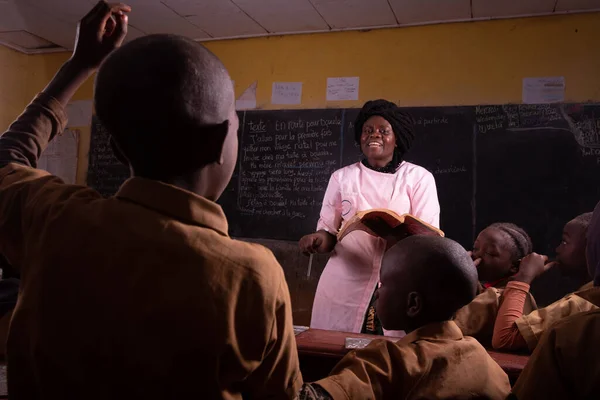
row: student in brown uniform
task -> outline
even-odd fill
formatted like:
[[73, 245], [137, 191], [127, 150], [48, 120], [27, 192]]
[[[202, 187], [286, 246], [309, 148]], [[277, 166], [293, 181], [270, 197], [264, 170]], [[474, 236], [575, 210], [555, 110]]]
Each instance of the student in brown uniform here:
[[[600, 336], [600, 308], [592, 311], [577, 314], [563, 319], [548, 329], [542, 336], [526, 367], [521, 374], [513, 389], [513, 397], [522, 400], [555, 400], [564, 399], [583, 400], [599, 398], [600, 389], [600, 360], [595, 350]], [[596, 209], [588, 231], [587, 262], [593, 272], [600, 271], [600, 203]]]
[[[0, 251], [21, 273], [21, 294], [12, 318], [8, 341], [8, 391], [13, 399], [186, 399], [293, 398], [302, 384], [293, 329], [289, 293], [281, 266], [266, 248], [230, 239], [225, 214], [215, 202], [231, 178], [237, 156], [237, 122], [231, 78], [218, 58], [198, 43], [180, 36], [152, 35], [137, 39], [116, 50], [126, 34], [128, 6], [100, 3], [80, 22], [74, 54], [0, 139]], [[63, 131], [66, 123], [65, 107], [75, 91], [96, 69], [108, 54], [96, 76], [95, 104], [97, 115], [108, 131], [120, 158], [127, 162], [132, 174], [114, 197], [106, 199], [90, 188], [68, 184], [36, 167], [39, 156], [52, 138]]]
[[409, 334], [395, 343], [387, 340], [374, 340], [365, 348], [351, 352], [342, 359], [328, 377], [305, 387], [302, 394], [305, 398], [362, 399], [455, 399], [459, 398], [504, 399], [510, 391], [509, 378], [475, 339], [464, 336], [458, 327], [451, 319], [456, 310], [474, 299], [477, 286], [477, 272], [469, 255], [458, 243], [446, 238], [427, 236], [412, 236], [401, 241], [385, 253], [381, 269], [381, 285], [377, 292], [376, 308], [384, 328], [392, 330], [405, 330]]
[[535, 256], [528, 260], [524, 259], [518, 272], [507, 285], [494, 327], [492, 346], [497, 349], [516, 350], [534, 350], [543, 332], [556, 322], [571, 315], [595, 309], [600, 307], [600, 288], [587, 284], [578, 290], [547, 306], [527, 314], [523, 310], [523, 302], [529, 295], [529, 289], [531, 284], [537, 277], [550, 268], [558, 265], [564, 273], [579, 276], [583, 283], [586, 279], [583, 273], [583, 266], [587, 265], [587, 281], [594, 274], [594, 267], [586, 261], [586, 237], [591, 218], [589, 214], [583, 214], [566, 224], [563, 233], [563, 239], [557, 249], [557, 261], [546, 264], [547, 258], [540, 256]]
[[[480, 232], [473, 246], [472, 257], [477, 267], [480, 284], [478, 290], [478, 296], [469, 304], [457, 311], [454, 320], [461, 329], [464, 335], [473, 336], [485, 346], [491, 346], [494, 325], [500, 304], [500, 298], [508, 281], [518, 270], [519, 260], [532, 252], [532, 243], [528, 234], [521, 228], [511, 223], [494, 223]], [[524, 315], [538, 308], [533, 297], [530, 293], [525, 300]]]

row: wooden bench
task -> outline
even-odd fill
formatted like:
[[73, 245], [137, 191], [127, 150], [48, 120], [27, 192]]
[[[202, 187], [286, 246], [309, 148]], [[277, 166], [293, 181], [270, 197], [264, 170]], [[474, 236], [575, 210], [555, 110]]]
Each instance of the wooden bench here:
[[[296, 340], [298, 348], [301, 369], [305, 382], [312, 382], [327, 376], [332, 369], [342, 357], [351, 350], [345, 349], [345, 342], [347, 337], [354, 338], [381, 339], [383, 337], [379, 336], [313, 329], [310, 329], [296, 335]], [[508, 375], [512, 385], [516, 380], [525, 366], [529, 358], [527, 355], [504, 353], [491, 350], [487, 350], [490, 355]], [[389, 338], [388, 339], [396, 340], [399, 338]]]

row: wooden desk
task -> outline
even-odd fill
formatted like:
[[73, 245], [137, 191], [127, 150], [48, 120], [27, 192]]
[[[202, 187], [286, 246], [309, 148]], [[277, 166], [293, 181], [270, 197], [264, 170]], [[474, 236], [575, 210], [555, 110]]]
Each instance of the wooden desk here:
[[[345, 341], [346, 337], [359, 338], [380, 339], [384, 337], [370, 335], [312, 329], [310, 329], [297, 335], [296, 338], [300, 361], [300, 367], [305, 381], [309, 382], [317, 380], [327, 376], [332, 369], [343, 356], [349, 352], [345, 347]], [[515, 382], [529, 359], [529, 356], [523, 355], [504, 353], [488, 350], [489, 354], [500, 366], [505, 371], [509, 377], [511, 384]], [[400, 338], [385, 338], [389, 340], [397, 340]]]

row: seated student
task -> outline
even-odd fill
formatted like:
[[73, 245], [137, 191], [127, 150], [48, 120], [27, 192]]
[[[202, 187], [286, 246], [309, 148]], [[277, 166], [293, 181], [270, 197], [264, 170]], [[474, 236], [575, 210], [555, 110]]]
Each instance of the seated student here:
[[[12, 318], [8, 341], [8, 391], [14, 399], [37, 398], [76, 399], [293, 398], [302, 384], [294, 335], [289, 293], [281, 266], [266, 248], [230, 239], [225, 215], [216, 201], [231, 178], [237, 156], [237, 119], [231, 78], [218, 58], [197, 42], [174, 35], [151, 35], [134, 40], [115, 51], [125, 36], [129, 7], [101, 2], [80, 22], [74, 54], [0, 139], [0, 250], [21, 273], [22, 286], [19, 300]], [[111, 51], [96, 76], [95, 109], [121, 159], [127, 162], [133, 176], [108, 200], [90, 188], [65, 184], [58, 178], [35, 168], [39, 156], [52, 138], [63, 131], [66, 123], [65, 106], [78, 88]]]
[[[530, 284], [541, 274], [554, 266], [559, 266], [562, 273], [579, 276], [582, 282], [590, 279], [595, 267], [586, 262], [586, 236], [591, 217], [589, 213], [579, 216], [565, 225], [561, 244], [557, 247], [557, 262], [545, 264], [547, 259], [540, 257], [534, 257], [526, 263], [524, 258], [518, 274], [513, 277], [513, 281], [508, 283], [503, 295], [503, 301], [498, 312], [493, 332], [492, 346], [497, 349], [518, 350], [526, 350], [533, 351], [544, 331], [557, 321], [574, 314], [591, 310], [600, 307], [600, 290], [589, 284], [585, 285], [577, 291], [568, 295], [546, 307], [527, 313], [523, 310], [523, 299], [528, 298]], [[585, 275], [583, 269], [586, 265]]]
[[410, 333], [396, 343], [383, 339], [374, 340], [366, 348], [350, 352], [336, 366], [329, 377], [304, 387], [301, 398], [363, 399], [385, 398], [396, 399], [455, 399], [459, 398], [504, 399], [510, 391], [510, 383], [506, 374], [475, 339], [465, 336], [451, 319], [456, 310], [471, 301], [475, 297], [477, 285], [477, 272], [467, 252], [457, 243], [447, 238], [424, 236], [412, 236], [401, 241], [386, 252], [383, 259], [376, 305], [378, 314], [384, 327], [393, 330], [404, 330]]
[[[522, 229], [511, 223], [494, 223], [480, 232], [473, 246], [472, 257], [477, 267], [478, 276], [480, 283], [477, 297], [470, 303], [456, 312], [454, 320], [464, 335], [475, 337], [483, 346], [491, 346], [494, 325], [500, 303], [500, 297], [510, 277], [517, 273], [519, 260], [532, 252], [532, 243], [528, 234]], [[538, 308], [532, 295], [528, 294], [524, 308], [525, 315]]]
[[[563, 319], [548, 329], [542, 336], [526, 367], [522, 372], [513, 389], [513, 394], [510, 398], [517, 398], [521, 400], [538, 400], [569, 399], [580, 400], [597, 398], [600, 391], [600, 360], [595, 351], [600, 333], [600, 308], [589, 312], [579, 313]], [[587, 235], [587, 263], [594, 272], [600, 272], [600, 202], [591, 219]], [[600, 275], [596, 274], [593, 281], [596, 285], [600, 284]]]
[[516, 398], [520, 400], [551, 400], [555, 399], [584, 400], [598, 398], [600, 391], [600, 363], [596, 349], [600, 332], [600, 308], [592, 311], [576, 314], [558, 321], [543, 334], [535, 350], [512, 390], [514, 394], [509, 398]]
[[564, 225], [561, 241], [559, 245], [556, 249], [556, 261], [561, 272], [565, 276], [569, 276], [578, 280], [581, 287], [579, 290], [584, 290], [593, 287], [592, 278], [588, 270], [586, 258], [587, 232], [593, 212], [589, 212], [579, 215]]

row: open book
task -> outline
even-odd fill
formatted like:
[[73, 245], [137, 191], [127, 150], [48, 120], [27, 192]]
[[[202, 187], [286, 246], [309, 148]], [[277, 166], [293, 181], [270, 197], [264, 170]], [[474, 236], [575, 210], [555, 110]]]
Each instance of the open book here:
[[372, 210], [362, 211], [357, 213], [349, 220], [344, 225], [337, 235], [338, 241], [351, 232], [357, 230], [362, 230], [374, 236], [381, 237], [389, 241], [389, 247], [405, 237], [416, 235], [430, 235], [443, 237], [444, 233], [440, 230], [425, 222], [409, 214], [399, 215], [393, 211], [386, 209], [370, 209]]

